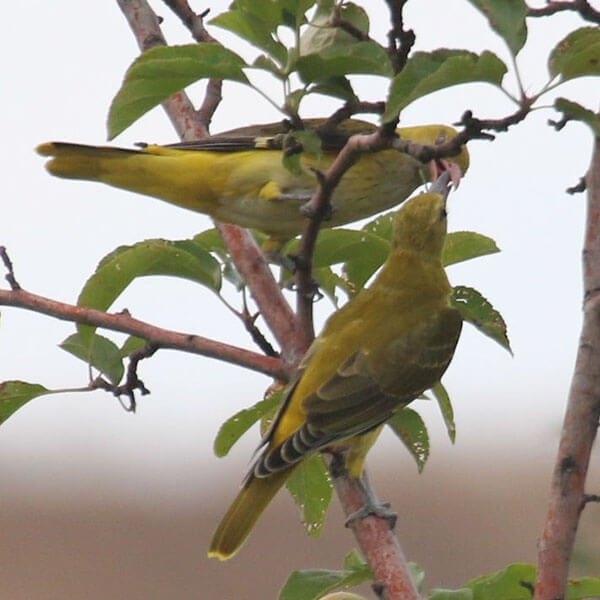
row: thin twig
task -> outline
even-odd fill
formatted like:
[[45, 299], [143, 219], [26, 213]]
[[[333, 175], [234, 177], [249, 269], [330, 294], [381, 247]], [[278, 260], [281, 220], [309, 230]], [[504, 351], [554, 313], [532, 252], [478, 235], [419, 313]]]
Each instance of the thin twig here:
[[585, 192], [587, 188], [587, 183], [585, 177], [581, 177], [578, 183], [574, 185], [569, 187], [565, 190], [568, 194], [572, 195]]
[[535, 595], [535, 600], [552, 600], [566, 597], [566, 588], [569, 566], [581, 511], [586, 499], [585, 484], [593, 442], [597, 433], [600, 414], [600, 306], [600, 139], [596, 139], [593, 155], [587, 178], [588, 200], [585, 239], [583, 254], [584, 292], [583, 321], [575, 367], [553, 475], [547, 515], [538, 550], [538, 572]]
[[141, 361], [153, 356], [159, 348], [156, 344], [151, 343], [147, 343], [143, 348], [132, 353], [129, 357], [129, 362], [127, 370], [126, 379], [124, 384], [116, 388], [113, 393], [118, 397], [125, 394], [129, 399], [129, 404], [128, 411], [135, 412], [137, 404], [134, 392], [139, 391], [141, 395], [146, 395], [150, 393], [143, 382], [138, 375], [138, 366]]
[[0, 259], [4, 265], [7, 271], [5, 278], [8, 283], [13, 291], [17, 291], [21, 289], [20, 285], [16, 279], [14, 272], [14, 268], [7, 251], [4, 246], [0, 246]]
[[118, 313], [108, 313], [93, 309], [60, 302], [19, 289], [20, 290], [0, 290], [0, 305], [17, 307], [43, 314], [62, 320], [99, 327], [136, 336], [141, 338], [161, 349], [175, 349], [216, 359], [250, 369], [284, 381], [289, 378], [289, 371], [281, 359], [262, 355], [254, 352], [197, 335], [164, 329], [133, 318], [126, 311]]
[[341, 108], [335, 111], [327, 120], [325, 127], [326, 128], [330, 125], [334, 126], [341, 123], [356, 114], [377, 114], [382, 115], [385, 111], [385, 102], [371, 102], [350, 100], [344, 104]]
[[391, 147], [393, 140], [378, 131], [371, 134], [358, 134], [350, 137], [333, 162], [325, 173], [317, 172], [318, 185], [317, 190], [309, 202], [303, 206], [303, 212], [309, 218], [302, 237], [296, 261], [297, 313], [300, 329], [304, 337], [304, 343], [307, 348], [314, 335], [312, 312], [312, 306], [314, 295], [314, 284], [311, 273], [311, 268], [315, 245], [321, 223], [327, 216], [331, 209], [331, 196], [342, 177], [346, 172], [364, 152], [370, 152]]
[[396, 74], [402, 71], [408, 59], [408, 56], [416, 40], [415, 34], [413, 30], [405, 30], [403, 10], [407, 0], [386, 0], [390, 12], [391, 28], [388, 34], [388, 54], [392, 63], [394, 71]]
[[333, 27], [337, 27], [349, 34], [355, 39], [359, 41], [366, 41], [370, 40], [369, 35], [349, 21], [343, 18], [341, 11], [341, 7], [339, 5], [334, 8], [333, 15], [329, 22], [329, 26]]
[[593, 8], [587, 0], [574, 0], [572, 1], [549, 1], [545, 7], [528, 9], [528, 16], [533, 17], [537, 17], [550, 16], [560, 12], [568, 11], [577, 12], [585, 20], [596, 23], [600, 23], [600, 11]]
[[195, 13], [191, 8], [187, 0], [162, 0], [181, 20], [184, 25], [188, 28], [194, 39], [200, 43], [216, 41], [208, 32], [204, 25], [204, 19], [209, 13], [211, 9], [207, 9], [200, 14]]
[[237, 313], [239, 317], [243, 322], [246, 329], [251, 336], [253, 340], [264, 353], [267, 356], [278, 357], [279, 355], [256, 324], [256, 320], [260, 313], [251, 314], [247, 305], [245, 290], [243, 292], [243, 309], [241, 313]]
[[[189, 30], [195, 40], [200, 43], [211, 43], [216, 41], [210, 34], [204, 25], [204, 18], [209, 14], [209, 8], [200, 14], [196, 14], [191, 8], [186, 0], [163, 0], [166, 5], [177, 15]], [[222, 79], [208, 79], [203, 101], [199, 109], [195, 111], [198, 120], [205, 128], [208, 134], [210, 123], [222, 99]]]

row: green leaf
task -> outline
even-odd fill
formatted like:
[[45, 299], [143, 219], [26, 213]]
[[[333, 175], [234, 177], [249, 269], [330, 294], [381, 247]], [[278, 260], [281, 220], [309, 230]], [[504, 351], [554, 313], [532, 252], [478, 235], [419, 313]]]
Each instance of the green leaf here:
[[343, 564], [344, 569], [355, 572], [364, 574], [371, 575], [370, 568], [368, 564], [356, 549], [354, 549], [345, 556]]
[[347, 101], [356, 100], [357, 98], [350, 82], [346, 77], [339, 76], [320, 81], [310, 86], [309, 93], [314, 94], [319, 94], [329, 96]]
[[411, 408], [405, 407], [394, 414], [387, 422], [387, 423], [407, 448], [417, 463], [418, 472], [422, 472], [429, 455], [430, 450], [428, 433], [425, 423], [419, 414]]
[[[259, 3], [254, 0], [234, 0], [229, 7], [229, 12], [237, 12], [243, 15], [251, 15], [261, 20], [265, 26], [271, 31], [276, 31], [278, 27], [284, 24], [283, 7], [284, 2], [271, 0]], [[210, 22], [211, 24], [221, 16], [221, 14]]]
[[286, 80], [286, 74], [282, 67], [266, 55], [259, 55], [252, 63], [252, 68], [259, 69], [265, 71], [269, 73], [282, 81]]
[[525, 44], [527, 37], [527, 32], [526, 19], [528, 11], [528, 7], [523, 0], [468, 0], [485, 15], [492, 29], [503, 38], [514, 56], [516, 56]]
[[464, 50], [441, 49], [430, 52], [417, 52], [408, 60], [405, 67], [394, 79], [392, 83], [383, 120], [385, 122], [393, 120], [404, 108], [417, 99], [436, 91], [460, 84], [474, 82], [486, 82], [500, 87], [503, 77], [507, 70], [506, 66], [499, 58], [489, 51], [485, 51], [480, 55]]
[[[192, 240], [172, 241], [156, 239], [143, 241], [130, 246], [119, 247], [102, 259], [95, 272], [85, 284], [78, 298], [78, 305], [105, 311], [130, 284], [137, 277], [156, 275], [179, 277], [207, 286], [210, 290], [219, 291], [221, 283], [220, 265], [200, 244]], [[77, 330], [91, 336], [96, 327], [79, 325]]]
[[200, 79], [216, 78], [245, 83], [249, 83], [242, 69], [247, 65], [240, 56], [216, 43], [204, 43], [178, 46], [163, 46], [154, 48], [145, 52], [134, 61], [126, 73], [122, 86], [113, 100], [109, 111], [108, 124], [109, 140], [114, 138], [147, 112], [176, 93]]
[[387, 241], [391, 244], [393, 238], [394, 228], [394, 224], [397, 213], [397, 211], [390, 211], [369, 222], [365, 226], [361, 227], [363, 231], [369, 232]]
[[579, 77], [600, 75], [600, 29], [596, 27], [584, 27], [570, 33], [553, 49], [550, 55], [548, 64], [549, 72], [553, 78], [559, 76], [564, 81]]
[[134, 336], [129, 336], [123, 344], [120, 349], [120, 353], [122, 357], [127, 357], [134, 353], [143, 349], [146, 347], [147, 341], [141, 338]]
[[[356, 263], [361, 262], [382, 264], [388, 256], [390, 245], [378, 236], [365, 231], [345, 229], [325, 229], [320, 234], [315, 249], [314, 263], [316, 267], [328, 266], [336, 264], [352, 262]], [[376, 256], [363, 256], [367, 254]]]
[[327, 511], [332, 498], [332, 484], [323, 457], [319, 454], [314, 454], [303, 461], [295, 469], [286, 483], [288, 489], [301, 511], [303, 523], [308, 534], [315, 537], [321, 533]]
[[367, 600], [364, 596], [350, 592], [344, 591], [337, 591], [339, 592], [334, 592], [321, 597], [320, 600]]
[[223, 423], [218, 432], [214, 442], [214, 452], [216, 456], [221, 457], [227, 455], [232, 447], [241, 437], [246, 432], [258, 421], [273, 410], [281, 402], [282, 392], [276, 392], [250, 407], [240, 411]]
[[0, 383], [0, 423], [4, 422], [14, 413], [32, 399], [45, 394], [50, 393], [50, 390], [39, 384], [35, 384], [22, 381], [12, 380]]
[[582, 122], [589, 126], [596, 137], [600, 137], [600, 115], [581, 105], [565, 98], [556, 98], [554, 108], [564, 114], [564, 122], [574, 120]]
[[473, 593], [471, 589], [462, 588], [457, 590], [437, 589], [432, 589], [428, 596], [428, 600], [473, 600]]
[[349, 298], [353, 294], [353, 290], [346, 280], [333, 271], [330, 267], [321, 267], [319, 268], [313, 268], [312, 275], [319, 287], [337, 308], [338, 304], [338, 300], [336, 292], [338, 288], [344, 291]]
[[[282, 164], [293, 174], [299, 176], [303, 174], [303, 168], [301, 162], [302, 154], [305, 152], [314, 156], [317, 160], [321, 158], [322, 154], [322, 149], [321, 140], [314, 130], [306, 130], [304, 131], [295, 131], [283, 136], [283, 141], [282, 146], [284, 150]], [[297, 106], [293, 106], [295, 93], [287, 95], [286, 106], [292, 113], [296, 112]], [[298, 91], [298, 98], [304, 95], [304, 91]]]
[[[222, 264], [222, 277], [226, 280], [233, 284], [238, 291], [245, 287], [245, 282], [232, 260], [228, 249], [223, 240], [219, 232], [216, 228], [212, 228], [197, 235], [193, 238], [194, 242], [198, 244], [208, 252], [214, 255]], [[258, 237], [263, 234], [256, 233], [255, 236], [260, 245]]]
[[455, 286], [453, 292], [451, 299], [452, 305], [460, 311], [464, 320], [472, 324], [485, 335], [490, 337], [508, 351], [512, 354], [512, 352], [507, 334], [507, 329], [506, 324], [500, 313], [493, 307], [491, 303], [476, 290], [472, 288], [464, 286]]
[[[321, 231], [316, 243], [313, 264], [316, 270], [329, 267], [333, 265], [342, 264], [345, 277], [345, 281], [338, 280], [339, 287], [348, 293], [354, 294], [362, 288], [366, 282], [385, 261], [389, 253], [390, 242], [365, 228], [358, 230], [338, 228], [334, 229], [325, 229]], [[297, 251], [299, 241], [295, 240], [286, 249], [286, 253], [293, 254]], [[373, 225], [373, 231], [377, 230]]]
[[300, 77], [304, 83], [311, 83], [325, 81], [335, 77], [341, 77], [352, 74], [362, 74], [388, 76], [392, 76], [392, 68], [386, 50], [380, 45], [373, 41], [362, 41], [352, 45], [338, 44], [330, 46], [318, 54], [312, 54], [299, 57], [296, 67]]
[[[295, 31], [299, 30], [300, 26], [306, 23], [307, 21], [305, 14], [307, 10], [313, 6], [316, 0], [270, 0], [281, 6], [284, 19], [284, 24]], [[258, 2], [259, 5], [263, 3]]]
[[332, 19], [336, 18], [350, 24], [365, 35], [369, 34], [369, 21], [367, 13], [363, 8], [351, 3], [337, 5], [332, 2], [320, 2], [317, 10], [309, 25], [303, 33], [300, 39], [300, 55], [319, 54], [331, 46], [345, 44], [346, 46], [358, 43], [358, 39], [350, 33], [338, 26], [331, 25]]
[[114, 342], [105, 337], [96, 334], [92, 336], [83, 335], [80, 333], [75, 333], [64, 340], [59, 346], [64, 350], [82, 360], [96, 369], [103, 374], [116, 386], [121, 380], [124, 373], [124, 368], [121, 351]]
[[290, 576], [281, 591], [279, 596], [279, 600], [317, 600], [329, 591], [337, 589], [341, 585], [346, 575], [346, 571], [341, 571], [321, 569], [294, 571]]
[[208, 252], [215, 253], [221, 257], [228, 255], [228, 249], [217, 228], [211, 228], [200, 233], [194, 236], [193, 240]]
[[500, 571], [479, 577], [468, 582], [465, 586], [473, 592], [472, 600], [495, 600], [502, 598], [513, 600], [531, 600], [532, 596], [532, 589], [535, 583], [536, 569], [534, 565], [522, 563], [516, 563], [511, 565]]
[[279, 600], [317, 600], [327, 593], [355, 586], [372, 579], [372, 574], [367, 564], [358, 558], [354, 550], [346, 557], [344, 570], [335, 570], [317, 569], [293, 571], [280, 593]]
[[274, 34], [278, 26], [283, 24], [281, 11], [270, 2], [254, 3], [253, 7], [247, 7], [251, 9], [262, 8], [261, 14], [259, 14], [244, 7], [243, 9], [236, 8], [223, 13], [212, 19], [211, 24], [232, 32], [252, 45], [262, 50], [268, 54], [268, 58], [281, 66], [285, 64], [287, 56], [287, 47], [276, 39]]
[[425, 581], [425, 573], [424, 569], [417, 564], [413, 562], [409, 562], [408, 565], [410, 574], [415, 585], [420, 593]]
[[569, 579], [567, 583], [567, 600], [583, 600], [589, 598], [596, 598], [600, 597], [600, 577], [585, 577], [580, 579]]
[[389, 253], [390, 245], [388, 241], [366, 230], [334, 229], [328, 229], [321, 231], [315, 247], [314, 263], [316, 267], [321, 267], [344, 263], [344, 271], [349, 285], [348, 289], [354, 293], [363, 288], [366, 282], [385, 261]]
[[449, 233], [446, 237], [443, 251], [442, 262], [444, 266], [447, 266], [479, 257], [500, 252], [494, 240], [481, 234], [474, 232], [462, 231]]
[[454, 419], [454, 413], [451, 401], [447, 391], [441, 382], [437, 382], [431, 389], [432, 392], [437, 402], [444, 421], [449, 438], [453, 444], [455, 442], [456, 434], [456, 427]]

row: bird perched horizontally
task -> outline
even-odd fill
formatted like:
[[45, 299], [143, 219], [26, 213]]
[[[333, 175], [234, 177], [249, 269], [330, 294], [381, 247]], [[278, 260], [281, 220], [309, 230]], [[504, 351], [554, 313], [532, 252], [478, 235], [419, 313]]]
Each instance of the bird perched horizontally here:
[[264, 509], [300, 462], [312, 453], [329, 447], [343, 453], [349, 475], [358, 479], [362, 473], [365, 456], [386, 420], [439, 381], [449, 364], [458, 341], [462, 325], [461, 313], [450, 305], [451, 288], [440, 260], [446, 233], [446, 215], [447, 175], [443, 175], [430, 191], [412, 198], [397, 212], [390, 255], [370, 288], [363, 290], [345, 306], [331, 316], [307, 352], [287, 392], [281, 407], [262, 443], [262, 448], [252, 465], [241, 490], [216, 530], [208, 555], [226, 560], [238, 551]]
[[[289, 150], [290, 137], [285, 135], [282, 124], [254, 126], [228, 132], [198, 141], [163, 146], [149, 145], [139, 150], [89, 146], [60, 142], [50, 142], [38, 146], [37, 153], [51, 158], [46, 165], [49, 172], [59, 177], [97, 181], [164, 200], [179, 206], [209, 215], [217, 220], [259, 230], [267, 234], [273, 240], [274, 246], [301, 233], [305, 224], [305, 219], [300, 209], [313, 195], [317, 186], [316, 170], [325, 171], [350, 135], [358, 133], [373, 133], [374, 125], [358, 120], [349, 120], [334, 128], [323, 129], [324, 120], [306, 120], [305, 125], [316, 132], [321, 140], [322, 152], [317, 155], [303, 150], [300, 161], [302, 173], [293, 173], [282, 164], [283, 146]], [[345, 174], [332, 196], [333, 216], [322, 225], [329, 227], [345, 224], [370, 216], [394, 206], [405, 200], [415, 189], [430, 178], [427, 167], [409, 155], [392, 149], [375, 153], [367, 153]], [[453, 129], [442, 124], [398, 129], [398, 135], [419, 144], [431, 145], [447, 141], [457, 133]], [[468, 153], [464, 146], [460, 153], [451, 159], [464, 174], [468, 166]]]

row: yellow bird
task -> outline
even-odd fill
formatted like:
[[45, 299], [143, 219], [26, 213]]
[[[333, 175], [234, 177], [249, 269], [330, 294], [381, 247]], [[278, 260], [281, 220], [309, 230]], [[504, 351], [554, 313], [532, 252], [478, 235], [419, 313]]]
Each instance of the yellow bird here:
[[[318, 155], [303, 151], [300, 160], [302, 171], [298, 174], [293, 173], [282, 164], [282, 147], [291, 139], [282, 134], [282, 124], [246, 127], [198, 141], [163, 146], [149, 145], [139, 150], [89, 146], [60, 142], [50, 142], [38, 146], [37, 153], [51, 158], [46, 165], [49, 172], [58, 177], [96, 181], [161, 199], [179, 206], [209, 215], [217, 220], [259, 230], [267, 234], [275, 245], [302, 233], [306, 220], [299, 208], [312, 197], [317, 185], [315, 169], [325, 171], [349, 136], [356, 133], [371, 133], [376, 128], [371, 124], [356, 120], [348, 120], [333, 130], [322, 130], [323, 120], [306, 120], [306, 127], [314, 129], [321, 139], [323, 151]], [[333, 227], [365, 218], [394, 206], [405, 200], [415, 189], [430, 178], [427, 167], [412, 157], [394, 150], [387, 150], [377, 153], [365, 154], [344, 176], [333, 194], [333, 216], [323, 225]], [[422, 144], [434, 144], [446, 141], [457, 133], [453, 129], [442, 124], [398, 129], [400, 137]], [[468, 151], [464, 148], [453, 160], [464, 174], [468, 166]]]
[[429, 192], [413, 197], [397, 213], [390, 255], [370, 288], [363, 290], [345, 306], [331, 316], [307, 352], [287, 392], [281, 408], [262, 443], [262, 449], [250, 469], [241, 490], [216, 530], [208, 555], [225, 561], [238, 551], [262, 512], [298, 464], [311, 453], [332, 447], [343, 452], [349, 475], [359, 478], [362, 473], [365, 456], [386, 420], [439, 381], [449, 364], [457, 344], [462, 325], [461, 313], [450, 305], [451, 288], [441, 263], [441, 257], [446, 231], [445, 203], [447, 178], [444, 174]]

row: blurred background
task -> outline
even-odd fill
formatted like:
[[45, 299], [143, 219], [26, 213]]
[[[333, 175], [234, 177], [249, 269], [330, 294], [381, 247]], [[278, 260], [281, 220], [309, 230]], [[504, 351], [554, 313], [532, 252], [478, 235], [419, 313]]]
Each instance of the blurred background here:
[[[335, 502], [321, 540], [305, 537], [292, 501], [281, 493], [238, 558], [223, 565], [205, 558], [209, 537], [236, 490], [258, 438], [254, 430], [224, 460], [213, 457], [212, 442], [221, 422], [237, 410], [260, 399], [269, 382], [265, 377], [199, 357], [164, 351], [142, 364], [140, 375], [153, 394], [142, 399], [136, 415], [126, 413], [108, 394], [59, 394], [36, 399], [0, 426], [0, 597], [15, 600], [102, 599], [274, 598], [291, 570], [316, 567], [339, 568], [345, 555], [355, 546]], [[470, 172], [450, 201], [450, 230], [476, 230], [496, 239], [502, 253], [449, 268], [451, 282], [477, 287], [505, 316], [515, 357], [467, 327], [444, 382], [454, 401], [458, 431], [456, 444], [450, 445], [436, 407], [424, 401], [414, 403], [429, 425], [433, 456], [420, 476], [403, 447], [387, 434], [369, 456], [374, 485], [399, 513], [398, 531], [408, 557], [426, 569], [428, 586], [454, 586], [515, 561], [533, 561], [545, 513], [549, 480], [577, 345], [581, 308], [580, 257], [585, 198], [564, 194], [587, 170], [592, 141], [585, 127], [573, 123], [559, 134], [545, 123], [556, 114], [543, 109], [494, 142], [472, 142]], [[8, 3], [3, 13], [7, 27], [0, 41], [4, 55], [0, 117], [7, 142], [0, 147], [3, 168], [0, 244], [7, 247], [21, 286], [35, 293], [71, 303], [100, 259], [116, 246], [150, 238], [183, 239], [211, 226], [210, 220], [157, 201], [98, 185], [50, 178], [33, 148], [49, 139], [104, 144], [106, 114], [127, 67], [139, 52], [116, 2], [33, 1]], [[72, 325], [23, 311], [3, 307], [0, 324], [0, 381], [19, 378], [58, 389], [86, 385], [87, 367], [56, 346], [74, 330]], [[112, 307], [159, 325], [252, 347], [241, 326], [212, 294], [187, 282], [163, 278], [138, 280]], [[412, 0], [406, 7], [406, 24], [417, 32], [417, 49], [442, 47], [492, 50], [510, 62], [502, 41], [489, 31], [483, 17], [464, 0], [430, 4]], [[403, 124], [457, 121], [466, 108], [483, 118], [501, 117], [515, 110], [506, 97], [487, 84], [457, 87], [416, 102], [403, 113]], [[527, 92], [536, 92], [547, 81], [546, 57], [550, 49], [581, 22], [567, 15], [530, 23], [530, 41], [518, 61]], [[212, 123], [214, 133], [252, 122], [276, 121], [281, 117], [251, 89], [225, 84], [224, 100]], [[164, 114], [157, 108], [114, 141], [127, 147], [139, 141], [166, 143], [177, 140]], [[586, 511], [577, 548], [576, 567], [589, 574], [600, 573], [597, 533], [600, 516], [593, 506]], [[566, 85], [557, 92], [594, 108], [600, 91], [597, 78]], [[170, 44], [191, 40], [167, 7], [155, 2]], [[387, 12], [383, 2], [369, 3], [374, 36], [384, 40]], [[383, 81], [364, 77], [357, 86], [365, 100], [386, 97]], [[308, 103], [304, 116], [327, 115], [335, 105], [322, 98]], [[248, 57], [257, 54], [215, 28], [217, 38]], [[191, 2], [197, 13], [209, 8], [217, 15], [229, 2]], [[319, 324], [333, 308], [325, 299], [316, 306]], [[598, 466], [593, 465], [589, 490], [598, 492]], [[201, 84], [189, 91], [196, 103], [203, 97]], [[267, 81], [260, 83], [277, 98], [280, 90]], [[514, 76], [506, 84], [515, 93]]]

